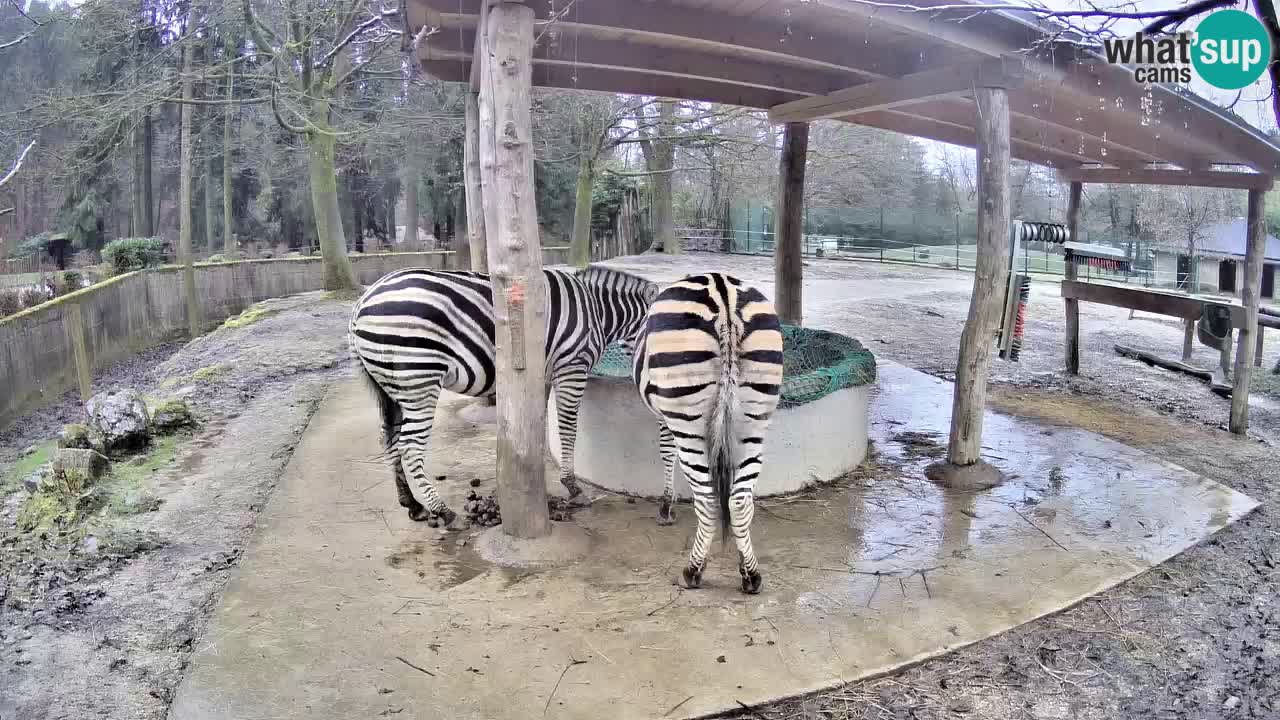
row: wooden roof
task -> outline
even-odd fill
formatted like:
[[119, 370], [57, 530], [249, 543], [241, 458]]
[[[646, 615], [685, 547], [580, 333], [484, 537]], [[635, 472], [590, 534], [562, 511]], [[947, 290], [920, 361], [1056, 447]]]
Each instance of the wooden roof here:
[[[1130, 72], [1077, 49], [1062, 33], [1015, 14], [961, 10], [919, 12], [841, 0], [531, 0], [538, 21], [533, 74], [534, 86], [653, 95], [768, 109], [774, 121], [834, 118], [954, 144], [975, 145], [974, 80], [1009, 87], [1013, 157], [1091, 177], [1137, 178], [1153, 164], [1176, 166], [1207, 180], [1216, 166], [1280, 175], [1280, 147], [1239, 118], [1190, 93], [1170, 87], [1143, 87], [1134, 82]], [[483, 0], [409, 0], [409, 28], [439, 27], [418, 49], [425, 70], [439, 79], [469, 82], [475, 35]], [[954, 9], [958, 0], [915, 0], [915, 7], [944, 3]], [[1095, 172], [1103, 166], [1128, 172]]]

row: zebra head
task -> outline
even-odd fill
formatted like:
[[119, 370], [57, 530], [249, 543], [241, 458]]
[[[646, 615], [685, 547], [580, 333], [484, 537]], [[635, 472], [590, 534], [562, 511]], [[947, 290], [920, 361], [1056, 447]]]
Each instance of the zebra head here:
[[656, 298], [660, 289], [659, 285], [641, 277], [602, 266], [594, 265], [576, 274], [587, 289], [604, 345], [619, 342], [629, 354], [633, 349], [635, 339], [641, 329], [650, 306]]

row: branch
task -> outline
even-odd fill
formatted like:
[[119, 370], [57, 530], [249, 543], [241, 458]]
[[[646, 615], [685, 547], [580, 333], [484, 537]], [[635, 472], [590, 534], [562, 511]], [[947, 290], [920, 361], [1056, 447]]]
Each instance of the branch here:
[[[1277, 19], [1277, 14], [1272, 0], [1256, 0], [1256, 7], [1259, 15], [1270, 36], [1272, 47], [1275, 48], [1280, 39], [1280, 23]], [[1271, 100], [1275, 119], [1280, 125], [1280, 95], [1277, 91], [1280, 87], [1280, 60], [1274, 56], [1268, 67], [1268, 71], [1272, 84]]]
[[1170, 25], [1177, 25], [1199, 14], [1216, 8], [1235, 5], [1234, 0], [1201, 0], [1171, 12], [1167, 15], [1152, 22], [1142, 29], [1144, 33], [1153, 33], [1161, 31]]
[[9, 208], [0, 210], [0, 217], [7, 215], [14, 212], [16, 208]]
[[43, 24], [42, 22], [30, 16], [18, 1], [19, 0], [8, 0], [8, 2], [21, 16], [29, 21], [34, 25], [39, 26]]
[[15, 39], [4, 43], [0, 43], [0, 51], [20, 44], [34, 35], [34, 31], [29, 31]]
[[289, 132], [300, 134], [304, 134], [308, 131], [308, 127], [290, 125], [283, 117], [280, 112], [278, 105], [276, 84], [273, 82], [270, 100], [270, 105], [274, 116], [279, 126]]
[[1173, 22], [1179, 22], [1204, 11], [1218, 7], [1235, 4], [1234, 0], [1202, 0], [1178, 9], [1125, 11], [1107, 10], [1096, 8], [1077, 10], [1056, 10], [1024, 4], [1006, 3], [978, 4], [946, 4], [931, 6], [919, 6], [873, 0], [849, 0], [860, 5], [878, 8], [908, 12], [929, 13], [949, 11], [980, 12], [985, 11], [1005, 11], [1024, 12], [1047, 18], [1067, 18], [1146, 19], [1157, 19], [1147, 28], [1147, 32], [1158, 30]]
[[399, 10], [383, 10], [378, 14], [361, 23], [317, 61], [312, 66], [318, 69], [325, 67], [334, 57], [348, 46], [359, 36], [369, 29], [382, 22], [389, 17], [393, 17], [399, 14]]
[[29, 151], [36, 145], [37, 141], [33, 139], [26, 147], [18, 157], [12, 169], [2, 178], [0, 178], [0, 187], [4, 187], [19, 171]]

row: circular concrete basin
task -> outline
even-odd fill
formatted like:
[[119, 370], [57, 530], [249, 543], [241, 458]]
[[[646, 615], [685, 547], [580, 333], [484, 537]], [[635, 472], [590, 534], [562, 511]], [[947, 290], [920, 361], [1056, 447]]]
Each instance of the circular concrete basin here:
[[[755, 486], [758, 497], [786, 494], [841, 477], [858, 466], [866, 457], [868, 400], [875, 373], [875, 358], [853, 339], [831, 333], [784, 326], [784, 378], [782, 400], [770, 426], [765, 446], [764, 466]], [[574, 470], [581, 480], [609, 491], [641, 497], [661, 497], [665, 479], [658, 448], [657, 418], [644, 405], [628, 375], [629, 359], [612, 347], [590, 378], [581, 404]], [[553, 403], [548, 412], [548, 449], [559, 462], [559, 436]], [[688, 485], [677, 471], [675, 486], [678, 497], [689, 498]]]

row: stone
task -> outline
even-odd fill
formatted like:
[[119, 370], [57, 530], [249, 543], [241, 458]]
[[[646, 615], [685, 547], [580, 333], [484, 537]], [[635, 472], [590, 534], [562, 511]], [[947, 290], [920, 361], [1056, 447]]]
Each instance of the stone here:
[[51, 471], [51, 463], [46, 463], [22, 479], [22, 483], [25, 490], [30, 493], [35, 493], [39, 488]]
[[38, 451], [38, 446], [34, 444], [27, 447], [21, 452], [21, 456], [24, 457], [34, 454]]
[[103, 452], [136, 448], [146, 444], [149, 437], [150, 419], [145, 401], [139, 393], [131, 388], [101, 393], [92, 397], [86, 406], [89, 419], [88, 423], [95, 448]]
[[107, 472], [110, 463], [106, 457], [94, 450], [73, 448], [63, 448], [55, 451], [52, 463], [52, 477], [59, 484], [72, 492], [79, 493], [93, 484]]
[[154, 432], [162, 434], [169, 434], [179, 429], [194, 425], [194, 418], [190, 409], [186, 403], [181, 400], [170, 399], [157, 406], [152, 415], [151, 424]]
[[64, 426], [60, 432], [57, 443], [59, 448], [72, 448], [87, 449], [91, 448], [90, 430], [86, 425], [78, 423], [73, 423]]

